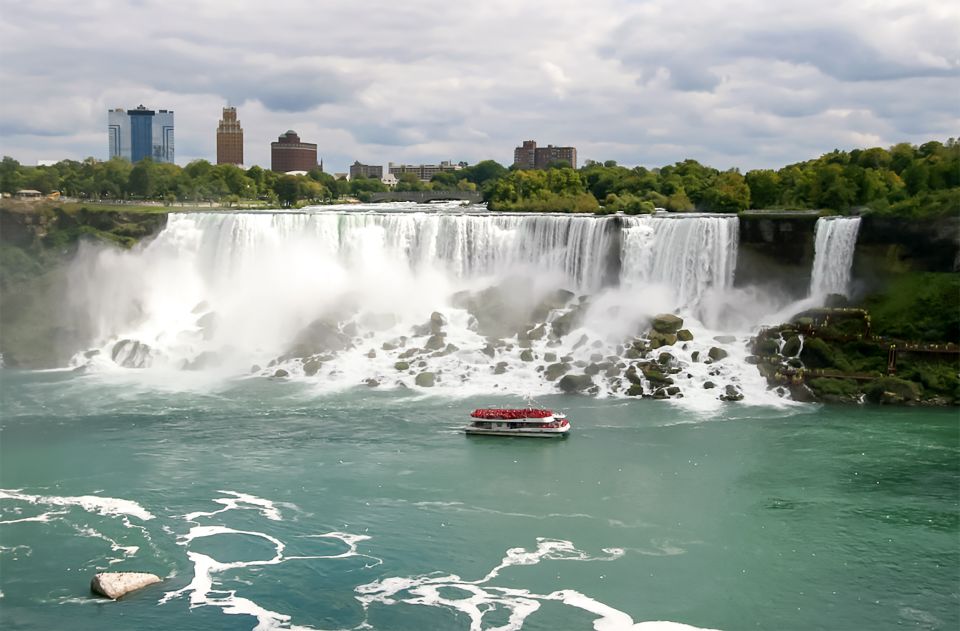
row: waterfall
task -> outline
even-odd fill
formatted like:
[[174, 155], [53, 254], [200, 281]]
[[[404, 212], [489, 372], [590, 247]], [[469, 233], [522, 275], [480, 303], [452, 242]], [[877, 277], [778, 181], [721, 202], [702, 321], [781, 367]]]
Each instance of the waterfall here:
[[201, 252], [222, 260], [209, 260], [206, 267], [227, 273], [241, 260], [259, 258], [265, 251], [298, 242], [340, 260], [349, 268], [373, 257], [418, 271], [436, 265], [460, 279], [503, 273], [527, 265], [542, 273], [557, 273], [574, 288], [585, 291], [598, 290], [609, 275], [606, 255], [614, 244], [615, 222], [610, 218], [596, 218], [591, 216], [458, 214], [417, 212], [401, 213], [320, 212], [299, 214], [171, 214], [167, 230], [157, 240], [162, 241], [179, 232], [187, 225], [201, 233]]
[[810, 296], [821, 299], [830, 294], [840, 294], [847, 295], [856, 243], [861, 220], [860, 217], [824, 217], [817, 220], [815, 228], [815, 253], [811, 277]]
[[739, 239], [739, 219], [735, 216], [661, 216], [625, 217], [621, 258], [621, 283], [628, 287], [644, 287], [654, 284], [667, 285], [673, 293], [677, 307], [696, 308], [708, 290], [728, 290], [732, 286]]
[[[383, 212], [379, 207], [263, 213], [172, 213], [163, 232], [129, 251], [84, 245], [70, 271], [76, 317], [97, 333], [90, 348], [73, 356], [72, 365], [87, 371], [130, 373], [135, 368], [146, 378], [193, 387], [204, 382], [247, 375], [305, 380], [322, 390], [361, 386], [430, 387], [459, 392], [555, 393], [562, 375], [585, 373], [597, 394], [622, 394], [635, 385], [616, 365], [648, 329], [650, 315], [678, 310], [694, 338], [670, 349], [682, 377], [685, 404], [716, 405], [719, 391], [701, 388], [700, 382], [724, 380], [757, 398], [767, 396], [765, 383], [755, 368], [739, 360], [747, 353], [741, 341], [718, 342], [713, 327], [727, 308], [716, 295], [729, 299], [738, 245], [737, 217], [705, 215], [626, 217], [438, 211], [422, 205], [402, 212]], [[725, 345], [730, 361], [706, 364], [701, 359], [718, 343]]]

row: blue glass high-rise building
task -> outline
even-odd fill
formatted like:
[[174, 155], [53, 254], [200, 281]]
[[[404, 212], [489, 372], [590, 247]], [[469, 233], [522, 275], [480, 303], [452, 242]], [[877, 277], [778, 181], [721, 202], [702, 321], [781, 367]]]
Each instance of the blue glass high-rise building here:
[[174, 163], [174, 111], [162, 109], [155, 112], [141, 105], [135, 109], [127, 110], [119, 108], [108, 111], [108, 141], [110, 158], [121, 157], [135, 163], [149, 156], [156, 162]]

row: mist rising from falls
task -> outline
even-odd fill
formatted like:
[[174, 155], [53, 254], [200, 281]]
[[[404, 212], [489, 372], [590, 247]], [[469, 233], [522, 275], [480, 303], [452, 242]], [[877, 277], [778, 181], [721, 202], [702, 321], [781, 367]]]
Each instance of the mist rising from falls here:
[[818, 219], [815, 228], [815, 253], [811, 277], [810, 297], [821, 300], [830, 294], [848, 295], [851, 272], [856, 244], [861, 221], [861, 217], [823, 217]]
[[635, 338], [648, 330], [651, 315], [678, 310], [698, 339], [669, 349], [691, 383], [687, 398], [717, 399], [717, 391], [693, 390], [708, 379], [764, 390], [754, 367], [742, 364], [744, 336], [723, 365], [703, 364], [714, 333], [701, 322], [715, 323], [720, 297], [731, 289], [736, 258], [738, 225], [736, 216], [612, 217], [435, 212], [422, 207], [418, 212], [205, 213], [171, 214], [165, 231], [133, 251], [86, 251], [75, 268], [76, 299], [98, 334], [91, 350], [76, 357], [74, 364], [89, 370], [114, 370], [117, 365], [178, 373], [269, 376], [279, 371], [330, 389], [363, 384], [415, 388], [414, 378], [427, 371], [436, 376], [436, 387], [455, 387], [457, 392], [556, 392], [557, 377], [547, 377], [547, 365], [563, 363], [563, 371], [592, 374], [597, 394], [624, 392], [631, 384], [616, 366]]

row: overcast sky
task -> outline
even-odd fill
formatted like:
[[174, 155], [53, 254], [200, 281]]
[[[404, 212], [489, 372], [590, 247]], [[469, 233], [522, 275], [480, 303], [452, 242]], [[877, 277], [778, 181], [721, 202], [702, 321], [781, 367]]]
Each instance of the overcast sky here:
[[215, 158], [215, 130], [223, 105], [236, 105], [244, 131], [246, 164], [269, 165], [269, 143], [288, 128], [317, 144], [328, 172], [343, 171], [355, 159], [368, 163], [496, 160], [509, 165], [513, 149], [522, 139], [577, 147], [580, 159], [614, 159], [625, 165], [659, 166], [689, 157], [719, 168], [778, 167], [832, 150], [942, 139], [960, 135], [960, 3], [956, 0], [825, 0], [787, 1], [625, 0], [346, 1], [336, 0], [210, 1], [0, 0], [0, 152], [32, 165], [40, 159], [107, 157], [107, 108], [144, 106], [175, 110], [176, 162]]

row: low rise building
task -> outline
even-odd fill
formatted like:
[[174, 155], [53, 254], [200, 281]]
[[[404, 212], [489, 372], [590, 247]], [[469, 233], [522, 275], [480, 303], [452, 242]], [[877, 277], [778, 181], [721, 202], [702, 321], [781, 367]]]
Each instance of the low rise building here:
[[443, 161], [438, 164], [427, 164], [413, 165], [397, 164], [390, 162], [388, 166], [388, 172], [393, 175], [398, 179], [404, 174], [409, 173], [416, 175], [419, 180], [425, 182], [429, 182], [434, 175], [441, 172], [450, 171], [457, 171], [462, 169], [467, 166], [465, 162], [454, 164], [449, 161]]
[[564, 147], [549, 145], [545, 147], [538, 147], [535, 140], [522, 141], [521, 146], [515, 148], [514, 155], [514, 167], [521, 169], [545, 169], [549, 164], [562, 161], [568, 163], [572, 168], [577, 169], [577, 151], [575, 147]]
[[359, 161], [355, 161], [350, 167], [350, 179], [354, 179], [358, 177], [381, 179], [383, 176], [383, 169], [382, 165], [368, 165], [359, 163]]

